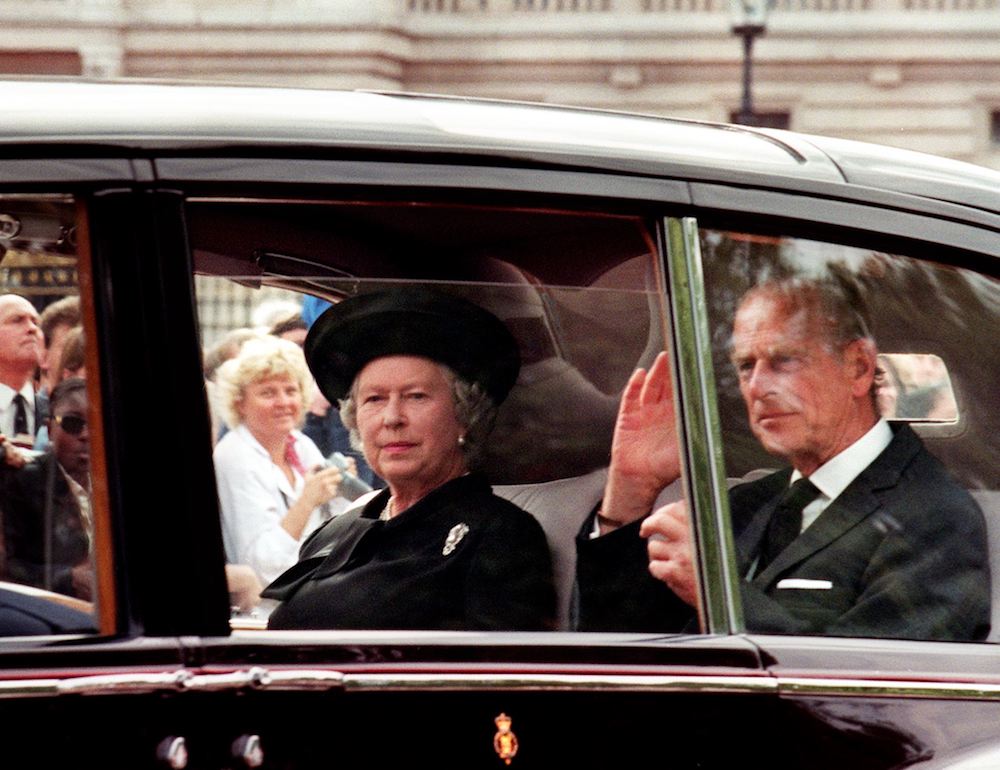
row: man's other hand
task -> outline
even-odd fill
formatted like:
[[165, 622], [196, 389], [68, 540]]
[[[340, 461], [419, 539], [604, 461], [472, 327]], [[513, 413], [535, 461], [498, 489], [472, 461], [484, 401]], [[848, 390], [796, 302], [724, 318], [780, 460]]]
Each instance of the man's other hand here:
[[667, 584], [680, 599], [694, 607], [698, 601], [697, 578], [693, 560], [690, 525], [685, 502], [678, 502], [659, 508], [643, 522], [639, 534], [648, 539], [649, 569], [653, 576]]

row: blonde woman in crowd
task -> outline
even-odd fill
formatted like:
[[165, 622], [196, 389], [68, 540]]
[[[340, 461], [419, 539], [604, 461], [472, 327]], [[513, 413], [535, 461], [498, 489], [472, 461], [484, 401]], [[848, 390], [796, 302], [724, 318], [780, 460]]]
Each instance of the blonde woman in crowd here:
[[342, 473], [334, 467], [324, 467], [324, 458], [313, 442], [298, 430], [311, 397], [312, 381], [301, 349], [293, 343], [273, 337], [247, 340], [236, 357], [220, 365], [217, 378], [224, 415], [230, 429], [215, 447], [214, 456], [227, 560], [231, 563], [251, 565], [265, 585], [297, 561], [300, 543], [319, 525], [348, 506], [348, 500], [338, 496]]

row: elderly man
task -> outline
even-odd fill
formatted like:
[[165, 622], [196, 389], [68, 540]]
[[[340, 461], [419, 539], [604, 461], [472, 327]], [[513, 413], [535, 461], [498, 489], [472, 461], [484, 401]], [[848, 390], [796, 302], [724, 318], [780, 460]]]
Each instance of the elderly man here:
[[39, 324], [39, 315], [32, 304], [18, 294], [0, 295], [0, 432], [6, 438], [20, 445], [29, 447], [33, 445], [35, 433], [44, 419], [44, 406], [41, 400], [36, 401], [33, 377], [41, 359], [43, 339]]
[[[878, 415], [872, 390], [877, 354], [863, 318], [838, 282], [790, 280], [762, 284], [742, 299], [734, 321], [731, 352], [753, 432], [765, 449], [788, 462], [792, 467], [731, 489], [730, 506], [741, 574], [746, 625], [750, 631], [925, 639], [981, 640], [989, 632], [990, 586], [985, 526], [980, 510], [906, 425], [893, 429]], [[637, 370], [623, 395], [604, 500], [596, 519], [600, 536], [578, 541], [581, 629], [691, 630], [698, 593], [687, 511], [683, 503], [670, 504], [647, 516], [657, 494], [680, 474], [673, 420], [673, 409], [666, 358], [661, 355], [648, 374]], [[648, 538], [648, 564], [639, 549], [643, 538]]]

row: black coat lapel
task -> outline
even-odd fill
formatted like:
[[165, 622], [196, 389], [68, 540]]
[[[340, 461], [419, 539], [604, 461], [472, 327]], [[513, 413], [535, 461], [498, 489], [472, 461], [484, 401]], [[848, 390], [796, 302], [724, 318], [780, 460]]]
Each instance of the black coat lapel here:
[[345, 527], [337, 532], [336, 542], [332, 544], [332, 548], [324, 548], [315, 555], [324, 558], [312, 577], [320, 579], [334, 573], [343, 568], [350, 559], [361, 540], [373, 529], [381, 529], [385, 523], [376, 518], [369, 518], [358, 516]]
[[[285, 600], [296, 592], [301, 585], [309, 580], [331, 574], [342, 567], [350, 557], [358, 543], [375, 524], [381, 524], [377, 518], [367, 518], [362, 515], [369, 506], [358, 506], [329, 521], [309, 538], [303, 548], [298, 562], [275, 579], [260, 595], [266, 598]], [[377, 504], [377, 498], [368, 505]]]
[[810, 527], [753, 580], [757, 585], [768, 585], [775, 577], [828, 545], [879, 509], [882, 505], [880, 492], [897, 487], [901, 475], [923, 446], [910, 428], [904, 425], [897, 429], [893, 439], [885, 450], [830, 504]]

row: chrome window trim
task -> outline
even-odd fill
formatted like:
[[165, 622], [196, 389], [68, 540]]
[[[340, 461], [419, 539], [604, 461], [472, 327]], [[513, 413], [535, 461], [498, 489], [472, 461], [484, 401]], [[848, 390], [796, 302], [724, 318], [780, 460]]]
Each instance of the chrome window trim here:
[[158, 673], [139, 673], [0, 681], [0, 698], [78, 695], [140, 694], [156, 692], [214, 692], [246, 690], [291, 691], [314, 691], [343, 690], [349, 692], [400, 691], [445, 692], [481, 691], [613, 692], [717, 692], [772, 694], [778, 690], [775, 680], [767, 675], [670, 675], [499, 673], [346, 673], [334, 670], [312, 669], [272, 669], [253, 667], [222, 673], [202, 673], [188, 669]]
[[699, 569], [704, 632], [715, 634], [737, 633], [743, 630], [742, 608], [729, 515], [727, 488], [708, 319], [697, 224], [694, 218], [666, 218], [665, 223], [667, 247], [669, 294], [673, 321], [672, 340], [675, 397], [685, 408], [677, 410], [686, 456], [684, 479], [685, 499], [691, 502]]
[[950, 682], [865, 679], [809, 677], [786, 677], [778, 676], [777, 689], [780, 695], [797, 696], [825, 696], [873, 698], [932, 698], [974, 700], [1000, 700], [1000, 683], [970, 682], [961, 683]]
[[777, 685], [771, 678], [763, 675], [756, 676], [694, 675], [536, 674], [373, 674], [345, 674], [343, 687], [348, 691], [420, 690], [451, 691], [480, 690], [551, 691], [624, 692], [708, 692], [773, 693], [777, 691]]
[[347, 692], [406, 691], [434, 692], [499, 691], [538, 692], [647, 692], [666, 693], [699, 692], [746, 694], [772, 694], [791, 697], [903, 698], [981, 700], [1000, 700], [1000, 682], [909, 681], [896, 679], [835, 678], [775, 676], [766, 672], [728, 676], [723, 674], [585, 674], [533, 673], [361, 672], [357, 673], [320, 669], [273, 669], [254, 667], [219, 673], [204, 673], [192, 668], [172, 671], [69, 677], [52, 677], [0, 681], [0, 698], [76, 695], [142, 694], [157, 692], [216, 692], [245, 690], [278, 691], [319, 691], [339, 690]]

